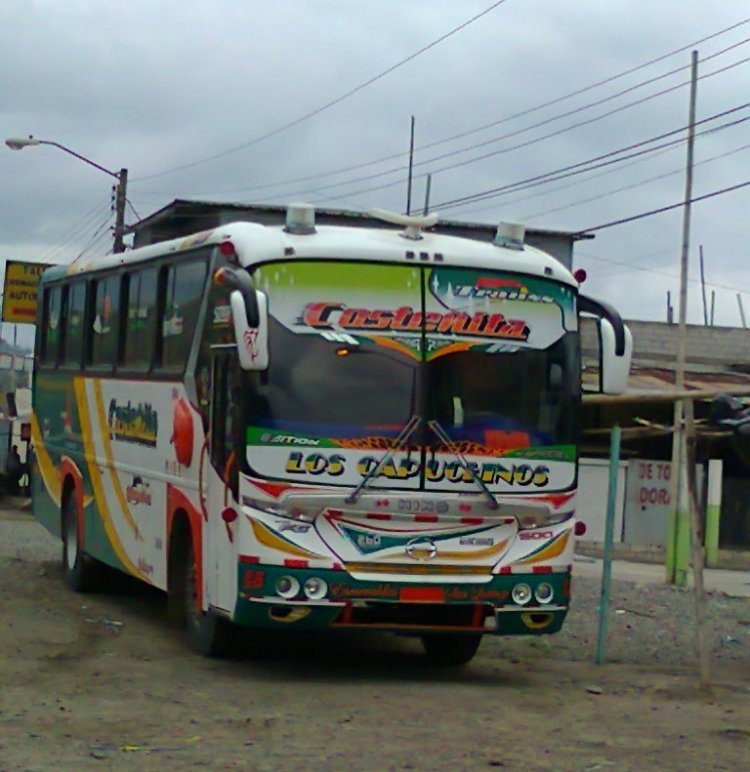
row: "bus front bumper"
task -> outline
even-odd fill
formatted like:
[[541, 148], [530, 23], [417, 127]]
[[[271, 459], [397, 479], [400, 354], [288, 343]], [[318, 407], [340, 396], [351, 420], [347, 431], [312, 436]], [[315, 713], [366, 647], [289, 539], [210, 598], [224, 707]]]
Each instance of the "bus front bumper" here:
[[[342, 571], [288, 568], [276, 566], [240, 566], [239, 593], [233, 617], [234, 622], [248, 627], [297, 629], [311, 631], [365, 629], [416, 634], [430, 632], [483, 633], [501, 635], [538, 635], [559, 632], [568, 610], [570, 573], [540, 574], [496, 574], [486, 584], [432, 583], [424, 585], [412, 582], [368, 581], [359, 580]], [[324, 598], [306, 598], [304, 592], [305, 582], [312, 577], [324, 581], [327, 590]], [[300, 590], [292, 597], [281, 597], [278, 593], [279, 581], [284, 578], [292, 578]], [[526, 606], [513, 601], [513, 588], [524, 583], [530, 590], [532, 599]], [[552, 588], [552, 598], [546, 603], [538, 603], [533, 597], [542, 583]]]

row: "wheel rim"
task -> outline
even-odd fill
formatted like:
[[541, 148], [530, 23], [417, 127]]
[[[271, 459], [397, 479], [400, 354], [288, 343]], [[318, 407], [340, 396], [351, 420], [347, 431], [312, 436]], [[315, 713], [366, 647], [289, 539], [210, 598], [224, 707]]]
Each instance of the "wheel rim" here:
[[77, 524], [75, 515], [69, 512], [66, 524], [66, 534], [65, 538], [66, 552], [66, 563], [67, 567], [71, 572], [75, 567], [78, 550], [78, 543]]

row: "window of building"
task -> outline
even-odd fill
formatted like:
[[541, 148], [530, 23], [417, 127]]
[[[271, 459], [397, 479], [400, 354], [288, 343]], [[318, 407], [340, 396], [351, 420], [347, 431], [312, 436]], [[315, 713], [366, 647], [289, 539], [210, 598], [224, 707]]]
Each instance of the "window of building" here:
[[64, 319], [63, 342], [61, 361], [65, 366], [80, 366], [84, 337], [83, 333], [84, 325], [86, 290], [86, 283], [82, 281], [68, 286], [64, 306]]
[[153, 358], [156, 328], [158, 284], [158, 268], [151, 268], [130, 273], [126, 278], [126, 298], [127, 308], [125, 322], [125, 338], [122, 365], [128, 368], [146, 370], [150, 368]]
[[93, 282], [93, 292], [94, 302], [91, 314], [91, 340], [89, 362], [92, 366], [112, 368], [117, 360], [118, 349], [120, 308], [120, 276], [110, 276]]
[[183, 370], [188, 358], [205, 285], [207, 268], [205, 260], [197, 260], [170, 266], [167, 271], [162, 323], [161, 365], [166, 368]]
[[62, 286], [45, 289], [44, 296], [43, 329], [41, 340], [41, 364], [55, 366], [60, 345], [61, 327], [62, 295]]

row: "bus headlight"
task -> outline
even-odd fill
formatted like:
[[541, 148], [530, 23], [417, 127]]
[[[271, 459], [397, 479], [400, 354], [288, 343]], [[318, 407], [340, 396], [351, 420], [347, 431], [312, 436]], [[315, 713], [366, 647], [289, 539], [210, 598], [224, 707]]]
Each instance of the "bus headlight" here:
[[311, 600], [318, 600], [323, 598], [326, 596], [328, 589], [327, 584], [323, 579], [316, 577], [309, 577], [304, 583], [303, 588], [305, 596]]
[[285, 575], [277, 579], [275, 585], [275, 589], [278, 596], [284, 599], [289, 600], [294, 598], [300, 593], [300, 582], [295, 578], [289, 575]]
[[554, 596], [554, 592], [553, 588], [549, 583], [543, 582], [538, 585], [535, 590], [534, 595], [537, 601], [541, 604], [546, 604], [551, 602]]
[[514, 603], [518, 605], [526, 605], [532, 600], [532, 592], [530, 586], [525, 583], [519, 583], [514, 586], [511, 592], [511, 597]]

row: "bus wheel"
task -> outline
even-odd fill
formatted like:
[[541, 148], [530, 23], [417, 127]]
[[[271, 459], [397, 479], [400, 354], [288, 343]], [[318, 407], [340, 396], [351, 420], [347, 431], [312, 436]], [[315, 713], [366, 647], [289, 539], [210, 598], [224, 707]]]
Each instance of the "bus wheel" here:
[[466, 634], [432, 633], [421, 636], [426, 657], [431, 664], [447, 666], [460, 666], [469, 662], [475, 655], [479, 647], [482, 638], [482, 634]]
[[66, 583], [76, 592], [87, 592], [93, 589], [97, 582], [98, 575], [96, 562], [89, 556], [85, 554], [82, 548], [82, 536], [79, 532], [78, 517], [72, 493], [66, 497], [62, 509], [62, 566]]
[[191, 539], [188, 539], [187, 548], [184, 552], [184, 561], [181, 572], [183, 618], [189, 645], [192, 650], [202, 656], [219, 658], [231, 655], [232, 624], [212, 610], [204, 611], [198, 605], [199, 590], [197, 579], [197, 568]]

